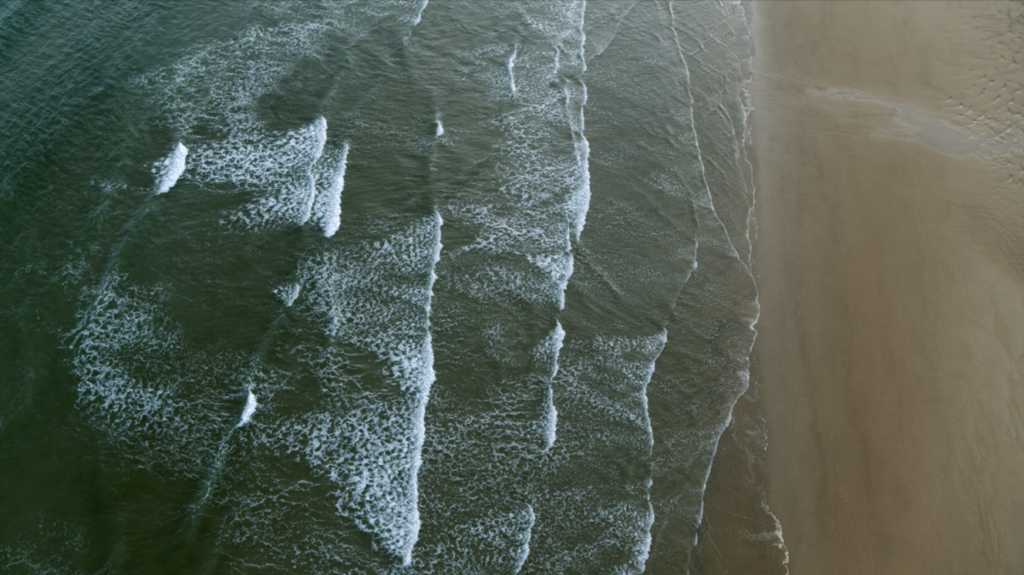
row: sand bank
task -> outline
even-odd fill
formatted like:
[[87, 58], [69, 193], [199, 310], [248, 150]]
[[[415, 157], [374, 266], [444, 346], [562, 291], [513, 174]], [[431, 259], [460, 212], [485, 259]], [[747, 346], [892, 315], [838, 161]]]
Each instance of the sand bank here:
[[1024, 220], [1024, 89], [1024, 5], [1020, 2], [755, 1], [752, 2], [755, 51], [753, 91], [759, 232], [754, 258], [762, 308], [754, 354], [768, 435], [767, 469], [769, 506], [782, 523], [793, 575], [1024, 573]]

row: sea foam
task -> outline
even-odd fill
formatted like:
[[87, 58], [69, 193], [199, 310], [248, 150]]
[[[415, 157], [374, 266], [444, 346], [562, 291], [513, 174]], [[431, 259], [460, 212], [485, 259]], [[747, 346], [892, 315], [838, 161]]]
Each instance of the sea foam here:
[[591, 196], [589, 166], [589, 144], [584, 135], [584, 109], [587, 99], [587, 89], [581, 78], [586, 70], [586, 62], [584, 54], [584, 46], [586, 38], [584, 31], [584, 19], [586, 4], [585, 0], [580, 2], [578, 10], [571, 12], [574, 26], [572, 33], [566, 35], [564, 39], [566, 59], [559, 61], [559, 71], [565, 80], [564, 88], [566, 111], [572, 132], [574, 152], [577, 164], [577, 172], [573, 184], [567, 211], [571, 225], [573, 242], [578, 243], [585, 224]]
[[419, 25], [422, 19], [422, 15], [428, 4], [429, 0], [423, 0], [423, 1], [418, 10], [415, 16], [412, 21], [412, 26], [414, 27]]
[[533, 352], [534, 361], [545, 379], [550, 382], [558, 373], [558, 361], [559, 353], [562, 348], [566, 334], [560, 323], [556, 321], [555, 326]]
[[[445, 538], [417, 557], [434, 558], [452, 572], [470, 573], [561, 572], [544, 569], [548, 548], [533, 544], [543, 536], [545, 516], [532, 498], [543, 490], [544, 469], [566, 456], [562, 446], [562, 406], [552, 379], [563, 375], [559, 353], [566, 334], [556, 320], [565, 303], [565, 291], [574, 269], [573, 246], [582, 228], [580, 190], [584, 189], [587, 157], [576, 146], [572, 116], [582, 114], [581, 81], [576, 73], [582, 58], [582, 2], [547, 2], [516, 5], [524, 30], [515, 43], [498, 43], [460, 54], [480, 66], [459, 74], [485, 95], [488, 107], [498, 111], [490, 124], [495, 166], [457, 195], [443, 198], [445, 217], [458, 232], [471, 234], [440, 261], [449, 306], [439, 312], [443, 333], [479, 332], [479, 353], [466, 353], [465, 361], [447, 362], [439, 379], [480, 378], [474, 393], [488, 399], [484, 412], [452, 404], [450, 395], [438, 400], [443, 407], [431, 413], [430, 467], [426, 476], [431, 494], [444, 493], [443, 503], [426, 497], [432, 532], [445, 533]], [[464, 298], [483, 313], [459, 314], [450, 307], [452, 293]], [[524, 331], [531, 331], [548, 322], [548, 328], [524, 350]]]
[[325, 184], [320, 186], [321, 190], [317, 196], [315, 209], [316, 219], [323, 231], [325, 237], [332, 237], [338, 230], [340, 226], [341, 206], [341, 200], [344, 189], [349, 149], [349, 144], [345, 143], [340, 150], [324, 168], [325, 173], [321, 175], [322, 180], [326, 180]]
[[[668, 337], [665, 331], [655, 335], [642, 337], [602, 336], [580, 340], [567, 335], [560, 361], [562, 365], [554, 385], [565, 420], [560, 426], [558, 443], [550, 449], [544, 489], [534, 504], [540, 519], [533, 531], [533, 546], [545, 551], [544, 570], [548, 572], [608, 570], [607, 557], [613, 555], [619, 558], [615, 572], [642, 574], [650, 548], [653, 513], [650, 498], [650, 463], [653, 434], [649, 418], [646, 391]], [[612, 456], [617, 464], [611, 469], [599, 463]]]
[[157, 174], [158, 179], [155, 194], [159, 195], [168, 192], [177, 182], [180, 177], [186, 169], [186, 160], [188, 153], [188, 149], [179, 141], [170, 154], [155, 166], [153, 171]]
[[[187, 344], [178, 327], [165, 310], [166, 295], [160, 288], [144, 288], [132, 285], [125, 274], [112, 272], [93, 290], [90, 304], [79, 313], [79, 323], [68, 336], [69, 346], [73, 351], [72, 371], [77, 380], [77, 406], [94, 426], [104, 432], [118, 447], [118, 458], [130, 465], [145, 467], [160, 466], [181, 477], [203, 478], [216, 460], [224, 434], [224, 424], [229, 416], [222, 408], [239, 372], [235, 358], [210, 354]], [[189, 386], [192, 381], [223, 381], [223, 385]], [[227, 377], [213, 373], [221, 369], [229, 373]]]
[[494, 283], [484, 276], [464, 288], [479, 295], [515, 292], [515, 298], [550, 302], [560, 309], [564, 308], [564, 293], [573, 271], [573, 248], [583, 230], [590, 201], [589, 147], [583, 133], [583, 116], [587, 90], [580, 77], [585, 71], [583, 21], [585, 5], [582, 1], [532, 7], [528, 19], [551, 48], [542, 50], [520, 44], [513, 45], [505, 63], [506, 79], [493, 78], [493, 101], [507, 101], [510, 88], [515, 96], [514, 103], [495, 120], [502, 137], [495, 146], [499, 161], [496, 172], [498, 194], [483, 196], [477, 204], [469, 193], [451, 212], [467, 223], [481, 227], [480, 235], [462, 250], [488, 252], [495, 255], [524, 258], [536, 268], [532, 272], [503, 263], [504, 269], [493, 269]]
[[314, 166], [323, 154], [327, 133], [327, 126], [326, 119], [322, 116], [312, 125], [313, 136], [311, 144], [310, 162], [302, 179], [306, 188], [305, 193], [298, 193], [299, 198], [305, 197], [302, 208], [299, 217], [299, 224], [305, 224], [311, 216], [317, 192], [316, 179], [313, 173]]
[[300, 284], [296, 282], [291, 282], [293, 283], [286, 284], [274, 290], [274, 293], [283, 304], [287, 307], [291, 307], [300, 294], [301, 288]]
[[522, 569], [530, 553], [530, 540], [532, 536], [532, 530], [536, 520], [532, 505], [527, 505], [525, 509], [525, 520], [526, 525], [525, 532], [522, 537], [522, 543], [518, 551], [513, 568], [513, 574], [518, 574]]
[[543, 421], [544, 439], [544, 452], [550, 450], [556, 442], [557, 438], [558, 412], [554, 402], [553, 388], [549, 386], [546, 391], [545, 404], [545, 412]]
[[565, 332], [560, 323], [556, 322], [556, 326], [534, 352], [534, 358], [543, 374], [547, 384], [545, 395], [543, 413], [541, 423], [543, 431], [544, 451], [550, 450], [557, 438], [558, 412], [554, 402], [554, 395], [551, 381], [558, 375], [558, 359], [565, 337]]
[[[268, 127], [258, 112], [260, 99], [273, 92], [294, 62], [321, 54], [326, 47], [333, 23], [329, 17], [324, 23], [286, 24], [266, 29], [255, 27], [242, 32], [230, 42], [220, 42], [200, 47], [170, 66], [136, 79], [133, 84], [155, 99], [157, 105], [171, 120], [175, 128], [190, 137], [189, 169], [197, 184], [209, 191], [250, 193], [256, 197], [227, 216], [224, 220], [256, 231], [304, 224], [310, 219], [317, 192], [313, 168], [325, 148], [328, 126], [322, 115], [309, 125], [286, 132]], [[356, 38], [372, 29], [372, 21], [366, 28], [353, 30]], [[350, 22], [338, 22], [342, 29], [353, 28], [358, 18]], [[350, 8], [346, 8], [333, 17], [344, 18]], [[387, 10], [383, 10], [375, 19], [387, 16]]]
[[255, 395], [250, 388], [248, 392], [247, 400], [240, 418], [240, 420], [236, 427], [241, 427], [249, 422], [252, 416], [255, 412], [258, 405]]
[[381, 366], [362, 383], [362, 376], [349, 375], [333, 385], [353, 385], [352, 391], [332, 394], [337, 407], [324, 410], [288, 432], [292, 449], [302, 452], [313, 467], [339, 486], [337, 511], [352, 518], [361, 529], [375, 537], [375, 545], [409, 565], [420, 527], [418, 473], [425, 434], [426, 406], [435, 377], [429, 319], [435, 266], [440, 256], [441, 217], [437, 214], [376, 240], [334, 248], [301, 264], [298, 274], [307, 294], [304, 306], [328, 336], [344, 348], [374, 356]]
[[515, 79], [514, 70], [515, 62], [518, 51], [518, 46], [515, 46], [512, 53], [509, 58], [506, 65], [509, 77], [509, 81], [512, 94], [516, 95], [517, 91]]

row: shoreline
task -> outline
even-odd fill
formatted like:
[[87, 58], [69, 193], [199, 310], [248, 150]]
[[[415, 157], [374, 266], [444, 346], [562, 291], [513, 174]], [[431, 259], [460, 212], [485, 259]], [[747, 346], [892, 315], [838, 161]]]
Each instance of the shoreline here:
[[1024, 127], [1019, 84], [1024, 5], [1008, 1], [954, 3], [797, 1], [748, 2], [755, 49], [752, 91], [758, 236], [753, 249], [761, 312], [754, 354], [768, 441], [765, 459], [768, 505], [783, 527], [791, 573], [1017, 573], [1024, 565], [1024, 495], [1019, 486], [1024, 477], [1024, 245], [1024, 186], [1021, 181], [1022, 143], [1014, 130]]

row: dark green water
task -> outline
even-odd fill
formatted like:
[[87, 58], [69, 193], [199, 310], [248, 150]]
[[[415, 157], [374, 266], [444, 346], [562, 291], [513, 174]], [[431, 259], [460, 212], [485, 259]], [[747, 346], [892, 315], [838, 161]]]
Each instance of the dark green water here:
[[0, 5], [0, 493], [0, 567], [12, 573], [687, 573], [702, 516], [704, 485], [734, 404], [746, 385], [758, 306], [750, 268], [751, 165], [747, 159], [749, 43], [743, 9], [735, 2], [612, 0], [530, 2], [353, 0], [330, 2], [10, 2]]

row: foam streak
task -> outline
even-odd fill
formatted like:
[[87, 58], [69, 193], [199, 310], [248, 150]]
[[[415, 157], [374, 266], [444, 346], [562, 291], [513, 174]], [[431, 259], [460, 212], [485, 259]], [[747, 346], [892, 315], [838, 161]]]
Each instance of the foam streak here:
[[[313, 134], [311, 156], [306, 173], [303, 178], [305, 180], [306, 186], [304, 205], [301, 210], [299, 220], [300, 225], [304, 224], [309, 221], [317, 194], [316, 179], [313, 170], [315, 165], [322, 155], [326, 141], [327, 130], [327, 126], [325, 118], [321, 116], [313, 125]], [[302, 197], [303, 193], [298, 196]]]
[[340, 227], [341, 205], [341, 198], [344, 190], [349, 144], [345, 143], [342, 148], [340, 155], [329, 177], [326, 189], [317, 196], [316, 207], [316, 214], [325, 237], [333, 237]]
[[[339, 487], [337, 512], [353, 519], [359, 528], [374, 537], [374, 545], [409, 566], [420, 528], [418, 472], [421, 466], [427, 404], [435, 377], [430, 315], [436, 264], [440, 258], [442, 218], [436, 213], [383, 238], [351, 246], [334, 247], [300, 267], [299, 275], [306, 284], [304, 306], [335, 344], [363, 356], [373, 355], [380, 366], [368, 380], [361, 375], [332, 371], [323, 377], [326, 385], [334, 390], [331, 402], [311, 420], [296, 424], [288, 433], [293, 451], [304, 452], [312, 467]], [[339, 362], [330, 358], [323, 360], [334, 371]]]
[[425, 384], [420, 388], [415, 415], [415, 437], [413, 449], [414, 457], [412, 474], [413, 478], [413, 496], [415, 508], [415, 531], [409, 544], [408, 549], [403, 558], [403, 565], [410, 565], [412, 549], [417, 539], [420, 526], [419, 511], [419, 496], [418, 475], [422, 462], [422, 453], [426, 432], [425, 424], [426, 410], [432, 385], [437, 378], [433, 367], [434, 359], [429, 319], [431, 305], [433, 298], [433, 286], [437, 278], [436, 273], [436, 267], [442, 249], [441, 238], [441, 229], [443, 221], [440, 215], [435, 211], [434, 218], [434, 244], [431, 256], [429, 279], [427, 288], [428, 296], [426, 308], [427, 326], [426, 332], [425, 351], [429, 376], [425, 380]]
[[241, 427], [248, 423], [255, 412], [258, 404], [255, 396], [251, 389], [248, 392], [247, 400], [240, 418], [240, 420], [236, 427]]
[[413, 20], [412, 25], [414, 27], [420, 24], [422, 17], [422, 15], [430, 0], [424, 0], [417, 13]]
[[176, 184], [186, 167], [186, 160], [188, 153], [188, 149], [180, 142], [178, 142], [172, 152], [154, 168], [154, 172], [158, 174], [158, 181], [155, 194], [159, 195], [167, 192]]
[[586, 69], [584, 50], [585, 37], [584, 26], [586, 2], [582, 0], [579, 4], [574, 48], [571, 53], [571, 57], [559, 63], [559, 71], [567, 76], [567, 82], [564, 89], [566, 102], [566, 108], [572, 132], [575, 156], [579, 171], [578, 178], [574, 185], [568, 208], [568, 216], [571, 224], [572, 240], [574, 244], [579, 242], [580, 235], [584, 227], [591, 197], [589, 166], [589, 144], [584, 135], [584, 109], [587, 98], [586, 86], [581, 79]]
[[513, 52], [509, 58], [507, 63], [507, 67], [512, 94], [516, 96], [517, 92], [514, 71], [515, 62], [518, 50], [518, 46], [515, 46]]
[[536, 517], [532, 506], [527, 505], [527, 516], [528, 520], [523, 539], [523, 543], [516, 558], [516, 562], [513, 570], [513, 574], [518, 574], [521, 570], [529, 556], [530, 552], [530, 542], [532, 535], [532, 530], [536, 521]]

